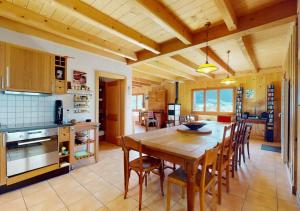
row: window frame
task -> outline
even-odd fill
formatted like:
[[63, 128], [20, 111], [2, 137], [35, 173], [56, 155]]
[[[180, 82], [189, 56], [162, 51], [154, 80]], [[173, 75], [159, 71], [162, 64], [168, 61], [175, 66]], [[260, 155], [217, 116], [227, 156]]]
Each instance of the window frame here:
[[136, 99], [136, 103], [135, 108], [133, 104], [132, 106], [132, 111], [140, 111], [143, 109], [137, 109], [138, 102], [137, 104], [138, 100], [137, 102], [138, 96], [142, 96], [143, 101], [142, 102], [142, 106], [144, 109], [145, 105], [145, 97], [143, 93], [139, 93], [135, 94], [132, 94], [132, 97], [134, 97], [135, 95]]
[[[197, 114], [209, 115], [226, 114], [231, 115], [235, 114], [235, 110], [236, 110], [235, 106], [236, 102], [235, 103], [236, 93], [236, 87], [212, 87], [208, 88], [204, 88], [192, 89], [191, 96], [192, 99], [191, 104], [191, 109], [192, 113]], [[224, 90], [227, 89], [232, 89], [233, 91], [233, 107], [232, 112], [221, 112], [220, 109], [220, 90]], [[206, 111], [206, 92], [209, 90], [217, 90], [217, 111]], [[203, 91], [204, 93], [204, 107], [203, 111], [195, 111], [194, 108], [194, 92], [196, 91]]]

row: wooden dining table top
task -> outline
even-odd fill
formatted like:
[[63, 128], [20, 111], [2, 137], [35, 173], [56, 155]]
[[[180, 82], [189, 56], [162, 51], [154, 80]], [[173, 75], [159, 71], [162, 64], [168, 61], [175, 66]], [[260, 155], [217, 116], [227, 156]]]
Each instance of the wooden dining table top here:
[[174, 154], [184, 158], [194, 160], [205, 154], [205, 150], [213, 148], [217, 143], [221, 143], [223, 135], [224, 127], [230, 124], [226, 123], [221, 123], [210, 121], [208, 121], [204, 127], [211, 129], [212, 133], [203, 135], [202, 134], [184, 133], [186, 132], [177, 131], [177, 127], [185, 127], [184, 125], [156, 130], [151, 131], [147, 132], [130, 135], [125, 137], [141, 142], [143, 146], [157, 150], [162, 152], [166, 152]]

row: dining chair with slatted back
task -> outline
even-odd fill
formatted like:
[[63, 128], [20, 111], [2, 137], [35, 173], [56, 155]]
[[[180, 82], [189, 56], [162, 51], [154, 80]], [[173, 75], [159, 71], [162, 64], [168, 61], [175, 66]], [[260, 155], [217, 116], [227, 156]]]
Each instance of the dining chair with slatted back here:
[[235, 132], [234, 139], [234, 161], [233, 159], [234, 164], [234, 168], [237, 172], [237, 170], [238, 163], [240, 163], [240, 154], [242, 146], [242, 138], [245, 125], [245, 121], [243, 120], [239, 122], [238, 121], [236, 128], [237, 128]]
[[[164, 171], [163, 173], [162, 161], [156, 158], [150, 156], [144, 155], [143, 154], [143, 148], [141, 142], [138, 142], [132, 139], [126, 137], [122, 137], [121, 139], [123, 151], [124, 153], [124, 188], [125, 190], [124, 195], [124, 199], [126, 199], [128, 191], [129, 182], [130, 176], [131, 171], [132, 171], [136, 172], [139, 178], [139, 209], [143, 208], [142, 207], [142, 192], [143, 182], [147, 180], [147, 176], [151, 173], [149, 172], [154, 172], [154, 170], [158, 170], [160, 178], [161, 190], [162, 195], [164, 195], [163, 189]], [[135, 151], [137, 154], [137, 158], [130, 160], [130, 151]]]
[[241, 130], [239, 135], [238, 150], [237, 149], [238, 153], [238, 158], [237, 163], [238, 161], [239, 166], [241, 166], [242, 160], [243, 148], [246, 136], [247, 125], [245, 121], [243, 122], [242, 123]]
[[231, 161], [233, 155], [232, 150], [232, 145], [234, 132], [235, 128], [235, 124], [230, 124], [232, 125], [224, 126], [224, 129], [222, 141], [220, 148], [220, 152], [218, 154], [218, 166], [217, 170], [218, 180], [218, 203], [221, 204], [222, 194], [222, 189], [223, 173], [225, 170], [226, 176], [225, 178], [226, 182], [226, 188], [227, 192], [229, 192], [230, 184], [230, 159]]
[[[195, 175], [194, 177], [196, 181], [195, 190], [199, 192], [200, 211], [204, 211], [205, 207], [204, 200], [205, 192], [209, 190], [212, 196], [213, 203], [215, 207], [215, 190], [216, 178], [215, 174], [217, 166], [217, 160], [219, 149], [219, 145], [218, 145], [212, 149], [205, 151], [205, 155], [198, 158], [194, 163], [194, 169]], [[170, 209], [172, 186], [175, 184], [185, 188], [187, 185], [187, 175], [184, 169], [180, 168], [175, 171], [168, 176], [167, 205], [166, 210], [169, 211]], [[202, 166], [200, 171], [199, 166]]]
[[242, 152], [241, 152], [242, 154], [244, 163], [246, 162], [245, 155], [245, 145], [247, 145], [247, 149], [248, 157], [250, 160], [249, 144], [250, 138], [252, 127], [252, 125], [250, 124], [246, 124], [245, 128], [245, 132], [243, 140], [242, 148]]

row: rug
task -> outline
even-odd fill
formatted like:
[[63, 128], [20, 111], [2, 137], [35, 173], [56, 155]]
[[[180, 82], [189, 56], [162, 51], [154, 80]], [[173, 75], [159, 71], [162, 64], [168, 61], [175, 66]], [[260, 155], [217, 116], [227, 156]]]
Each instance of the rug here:
[[270, 151], [275, 152], [281, 153], [281, 147], [279, 146], [272, 146], [264, 144], [262, 144], [261, 149], [262, 150]]

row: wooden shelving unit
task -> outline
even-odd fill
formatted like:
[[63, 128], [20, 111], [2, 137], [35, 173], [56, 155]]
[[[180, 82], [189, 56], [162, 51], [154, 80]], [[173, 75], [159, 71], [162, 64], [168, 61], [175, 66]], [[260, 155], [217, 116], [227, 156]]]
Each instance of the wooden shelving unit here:
[[74, 113], [89, 113], [90, 111], [90, 99], [92, 95], [92, 91], [86, 90], [72, 90], [70, 89], [66, 92], [69, 94], [73, 94], [74, 96], [73, 100], [74, 106]]
[[[80, 122], [81, 123], [77, 123], [74, 125], [75, 133], [74, 143], [74, 147], [73, 151], [75, 160], [79, 160], [86, 159], [93, 157], [94, 157], [96, 163], [97, 162], [98, 146], [98, 126], [96, 123]], [[80, 138], [84, 137], [83, 134], [85, 134], [87, 139], [83, 141], [78, 139], [77, 137], [80, 132]]]
[[[70, 126], [65, 126], [67, 127], [59, 127], [58, 132], [59, 153], [59, 163], [60, 167], [68, 166], [74, 163], [74, 156], [73, 152], [74, 144], [74, 127]], [[63, 147], [67, 149], [66, 150], [65, 152], [62, 151]]]
[[239, 87], [237, 88], [236, 99], [236, 121], [240, 121], [242, 119], [243, 105], [243, 87]]
[[65, 94], [67, 91], [67, 58], [62, 56], [56, 56], [58, 55], [54, 56], [55, 60], [54, 66], [55, 72], [55, 79], [54, 92], [57, 94]]
[[269, 84], [267, 88], [267, 111], [269, 115], [267, 122], [266, 136], [266, 140], [270, 142], [273, 142], [274, 138], [274, 93], [275, 91], [274, 86], [273, 84]]

